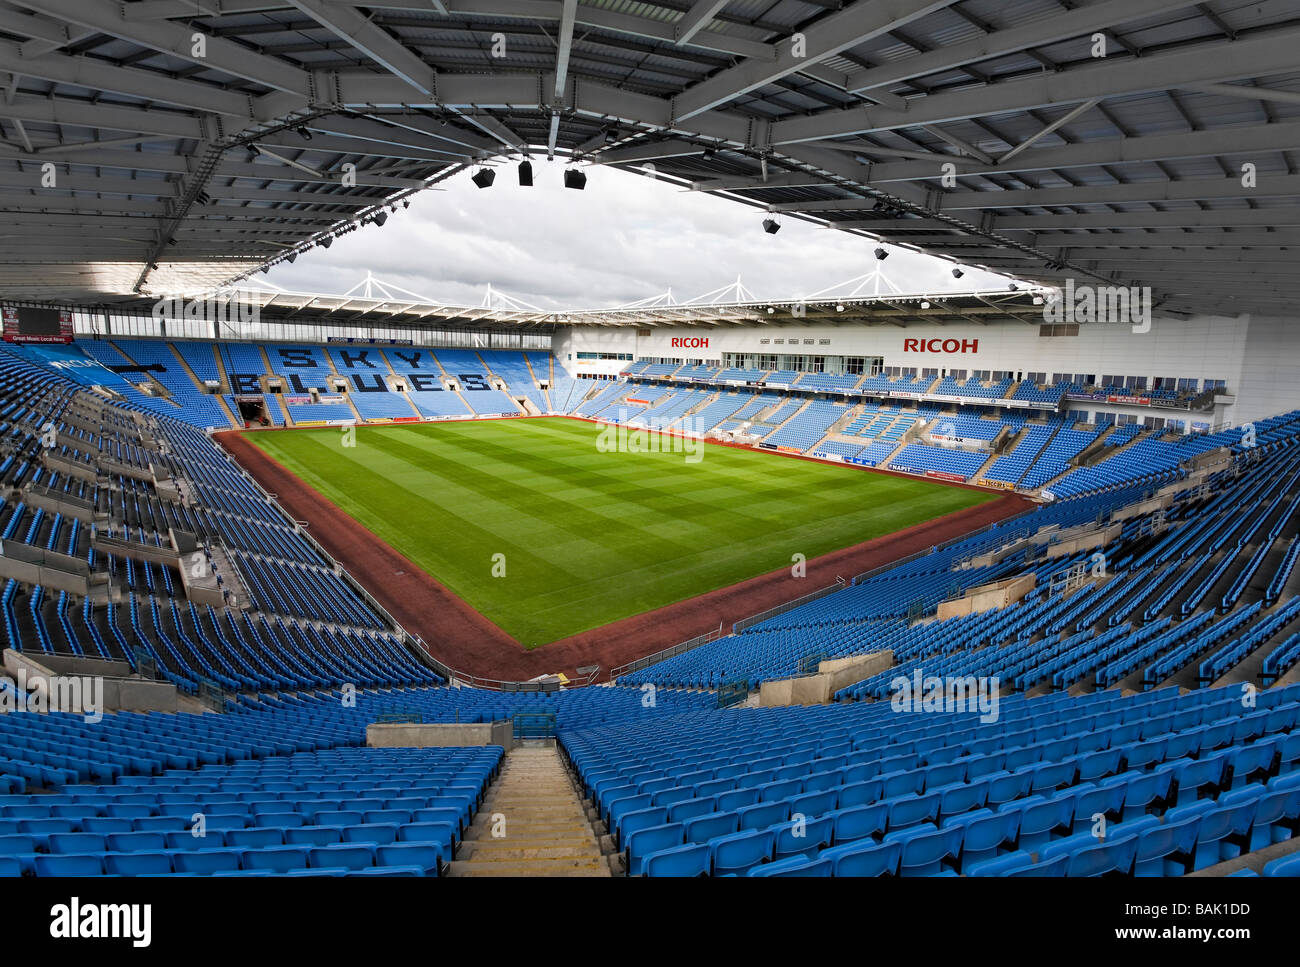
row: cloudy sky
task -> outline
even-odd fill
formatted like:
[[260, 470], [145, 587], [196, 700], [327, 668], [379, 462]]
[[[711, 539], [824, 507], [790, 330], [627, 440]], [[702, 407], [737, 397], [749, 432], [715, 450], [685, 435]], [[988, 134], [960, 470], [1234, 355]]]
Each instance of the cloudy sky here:
[[[329, 250], [316, 248], [260, 277], [288, 290], [338, 294], [353, 288], [367, 273], [436, 301], [464, 305], [480, 305], [489, 287], [541, 308], [608, 307], [653, 297], [670, 290], [675, 301], [685, 302], [740, 280], [756, 300], [800, 298], [866, 275], [877, 266], [870, 240], [785, 217], [778, 235], [763, 232], [761, 210], [614, 169], [590, 167], [584, 192], [563, 188], [563, 162], [534, 161], [534, 188], [520, 188], [512, 166], [500, 166], [494, 186], [478, 190], [465, 172], [415, 197], [409, 209], [399, 208], [384, 226], [368, 225], [336, 240]], [[884, 272], [903, 292], [940, 292], [1004, 286], [1007, 280], [972, 269], [960, 282], [951, 278], [951, 263], [893, 248]], [[831, 297], [850, 295], [851, 285], [827, 294]]]

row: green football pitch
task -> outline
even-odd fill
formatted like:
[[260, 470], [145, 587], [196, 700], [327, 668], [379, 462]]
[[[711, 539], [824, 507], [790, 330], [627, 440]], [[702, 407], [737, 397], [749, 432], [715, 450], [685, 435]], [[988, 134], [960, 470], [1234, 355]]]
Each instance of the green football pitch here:
[[671, 452], [667, 436], [658, 452], [612, 452], [597, 445], [604, 427], [578, 420], [545, 418], [360, 427], [350, 447], [339, 428], [250, 433], [253, 442], [526, 646], [533, 647], [791, 565], [795, 553], [808, 559], [992, 499], [994, 494], [728, 447], [702, 445], [695, 453]]

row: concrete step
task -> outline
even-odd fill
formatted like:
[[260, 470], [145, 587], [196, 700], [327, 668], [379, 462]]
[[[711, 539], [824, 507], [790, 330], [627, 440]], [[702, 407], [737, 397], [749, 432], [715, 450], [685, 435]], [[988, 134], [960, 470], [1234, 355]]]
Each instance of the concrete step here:
[[610, 877], [612, 872], [602, 856], [591, 859], [573, 860], [563, 859], [511, 860], [496, 862], [484, 860], [454, 861], [449, 865], [448, 876], [501, 876], [520, 877], [563, 876]]
[[509, 840], [480, 840], [462, 847], [462, 852], [458, 859], [486, 861], [527, 860], [543, 859], [572, 860], [601, 859], [601, 854], [598, 845], [593, 842], [573, 845], [554, 844], [538, 845], [516, 844]]
[[499, 838], [488, 835], [471, 838], [465, 837], [464, 842], [473, 843], [477, 846], [496, 848], [506, 845], [533, 847], [551, 847], [596, 848], [599, 853], [599, 843], [595, 837], [581, 830], [572, 830], [541, 833], [530, 828], [526, 834], [510, 834], [508, 829], [507, 836]]
[[[611, 868], [588, 818], [587, 804], [582, 801], [555, 747], [520, 747], [509, 752], [463, 840], [457, 859], [449, 865], [449, 876], [612, 876]], [[504, 817], [505, 836], [493, 835], [499, 827], [497, 817]]]

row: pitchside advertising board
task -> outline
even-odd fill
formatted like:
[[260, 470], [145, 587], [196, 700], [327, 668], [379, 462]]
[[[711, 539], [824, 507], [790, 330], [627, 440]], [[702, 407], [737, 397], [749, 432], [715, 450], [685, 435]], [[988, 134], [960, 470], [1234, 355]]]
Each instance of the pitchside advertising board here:
[[19, 307], [5, 306], [2, 311], [3, 321], [3, 341], [15, 343], [71, 343], [74, 335], [72, 313], [68, 310], [44, 307]]

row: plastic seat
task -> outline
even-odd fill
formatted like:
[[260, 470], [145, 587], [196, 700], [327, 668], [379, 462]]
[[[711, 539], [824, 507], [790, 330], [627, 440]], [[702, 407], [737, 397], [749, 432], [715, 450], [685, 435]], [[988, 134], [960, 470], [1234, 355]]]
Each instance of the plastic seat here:
[[725, 812], [738, 810], [759, 802], [759, 792], [757, 788], [750, 787], [746, 788], [737, 788], [717, 796], [718, 811]]
[[643, 863], [645, 856], [684, 844], [685, 826], [679, 822], [643, 829], [628, 837], [626, 848], [628, 859], [628, 876], [643, 876]]
[[676, 822], [682, 822], [698, 816], [711, 814], [716, 811], [716, 799], [712, 797], [686, 799], [669, 806], [667, 816], [659, 823]]
[[35, 872], [38, 877], [95, 877], [104, 875], [104, 855], [100, 854], [61, 854], [55, 855], [37, 854], [34, 859]]
[[945, 817], [966, 812], [984, 806], [987, 799], [990, 784], [987, 779], [973, 782], [955, 782], [947, 786], [937, 787], [928, 787], [927, 791], [940, 793], [940, 801], [939, 816]]
[[167, 849], [175, 851], [191, 851], [221, 849], [225, 848], [226, 844], [225, 839], [226, 833], [219, 830], [209, 830], [207, 835], [200, 837], [187, 830], [163, 833]]
[[344, 827], [343, 832], [343, 843], [369, 843], [378, 845], [396, 842], [401, 828], [395, 824], [364, 824]]
[[153, 852], [166, 850], [165, 834], [158, 832], [122, 832], [108, 834], [106, 840], [107, 849], [115, 853], [144, 852]]
[[226, 841], [228, 846], [255, 849], [277, 847], [284, 844], [284, 834], [282, 830], [273, 828], [250, 828], [229, 831], [226, 835]]
[[831, 877], [833, 872], [833, 864], [831, 860], [819, 857], [792, 856], [788, 858], [750, 868], [747, 875], [757, 877]]
[[840, 787], [838, 801], [839, 808], [870, 804], [882, 801], [883, 783], [878, 777], [864, 780], [846, 783]]
[[334, 844], [341, 842], [343, 826], [300, 826], [287, 828], [282, 830], [283, 841], [286, 845], [305, 846], [322, 846]]
[[1300, 812], [1300, 789], [1275, 789], [1264, 793], [1258, 800], [1251, 822], [1247, 851], [1254, 851], [1291, 838]]
[[1003, 847], [1015, 842], [1019, 829], [1020, 813], [1014, 810], [993, 811], [986, 809], [979, 809], [972, 812], [950, 817], [942, 823], [944, 827], [960, 826], [964, 829], [960, 858], [963, 870], [970, 864], [995, 857]]
[[988, 776], [989, 783], [986, 803], [992, 809], [1004, 803], [1027, 796], [1030, 790], [1032, 776], [1029, 771], [1022, 771], [1011, 773], [995, 773]]
[[1176, 805], [1185, 805], [1200, 798], [1202, 793], [1207, 791], [1212, 795], [1217, 794], [1223, 787], [1226, 774], [1230, 761], [1229, 753], [1219, 752], [1201, 758], [1180, 763], [1174, 766], [1173, 779], [1176, 786], [1175, 801]]
[[1188, 872], [1194, 858], [1197, 836], [1201, 822], [1201, 816], [1191, 816], [1178, 822], [1167, 822], [1158, 827], [1147, 830], [1139, 836], [1134, 868], [1134, 876], [1161, 876], [1182, 875]]
[[234, 851], [213, 849], [202, 851], [172, 851], [173, 867], [177, 873], [192, 873], [202, 875], [211, 875], [221, 871], [236, 871], [240, 869], [240, 854]]
[[1265, 864], [1263, 871], [1264, 877], [1300, 877], [1300, 854], [1295, 854], [1283, 857], [1272, 860]]
[[375, 866], [376, 852], [365, 844], [339, 844], [311, 848], [308, 855], [309, 864], [312, 868], [323, 869], [343, 869], [348, 870], [363, 869]]
[[762, 829], [784, 821], [789, 817], [789, 805], [783, 801], [777, 802], [766, 802], [743, 808], [739, 810], [739, 827], [742, 831], [752, 829]]
[[833, 819], [828, 816], [820, 819], [792, 820], [776, 827], [774, 857], [779, 860], [798, 855], [805, 855], [830, 845], [833, 832]]
[[163, 851], [138, 851], [123, 853], [107, 853], [105, 859], [105, 868], [108, 874], [118, 876], [168, 875], [173, 872], [172, 856], [168, 853]]
[[650, 877], [692, 877], [707, 876], [710, 871], [710, 847], [706, 844], [691, 843], [655, 852], [645, 857], [642, 867], [642, 875]]
[[435, 843], [397, 842], [378, 846], [375, 851], [375, 861], [377, 866], [394, 867], [403, 867], [416, 866], [422, 868], [426, 875], [438, 876], [442, 866], [449, 858], [440, 845]]
[[686, 842], [695, 843], [707, 843], [710, 839], [739, 831], [739, 813], [734, 812], [720, 812], [698, 817], [684, 821]]
[[1065, 871], [1066, 877], [1089, 877], [1110, 874], [1129, 875], [1132, 871], [1139, 841], [1137, 836], [1129, 835], [1077, 851], [1068, 855]]
[[1029, 877], [1059, 877], [1064, 875], [1068, 858], [1067, 854], [1044, 859], [1036, 862], [1033, 854], [1025, 851], [1018, 851], [973, 864], [965, 871], [968, 876]]
[[833, 821], [833, 843], [837, 845], [873, 836], [882, 835], [887, 826], [888, 806], [885, 802], [875, 804], [842, 808], [829, 815]]
[[791, 799], [789, 805], [791, 817], [800, 814], [807, 818], [818, 817], [825, 815], [835, 809], [838, 802], [838, 794], [833, 788], [821, 791], [802, 794]]
[[[439, 846], [446, 855], [450, 854], [456, 843], [455, 830], [449, 823], [413, 823], [399, 828], [397, 842], [433, 844]], [[380, 843], [377, 845], [387, 845], [387, 843]]]
[[888, 825], [891, 830], [923, 822], [933, 822], [937, 817], [941, 796], [935, 793], [917, 795], [913, 794], [901, 796], [889, 801]]
[[965, 828], [959, 824], [938, 829], [925, 825], [904, 828], [886, 833], [885, 842], [897, 842], [901, 845], [900, 876], [927, 876], [940, 874], [943, 862], [950, 859], [955, 860], [960, 850]]
[[1019, 849], [1036, 852], [1051, 839], [1058, 830], [1069, 827], [1073, 818], [1074, 796], [1067, 793], [1050, 799], [1039, 796], [1031, 796], [1024, 800], [1006, 804], [1001, 810], [1019, 812]]
[[711, 855], [711, 869], [713, 877], [731, 874], [743, 874], [751, 867], [772, 858], [776, 834], [770, 829], [754, 830], [745, 830], [710, 840], [708, 844]]
[[897, 841], [880, 844], [872, 840], [862, 840], [840, 846], [834, 846], [820, 853], [818, 858], [830, 860], [833, 865], [833, 877], [872, 877], [886, 875], [894, 876], [898, 875], [902, 846]]
[[639, 830], [667, 824], [669, 820], [669, 808], [662, 806], [657, 806], [623, 814], [619, 821], [617, 829], [617, 838], [620, 843], [625, 841], [627, 837]]
[[51, 853], [74, 854], [104, 853], [107, 849], [106, 838], [103, 834], [87, 833], [54, 833], [48, 837], [48, 846]]

